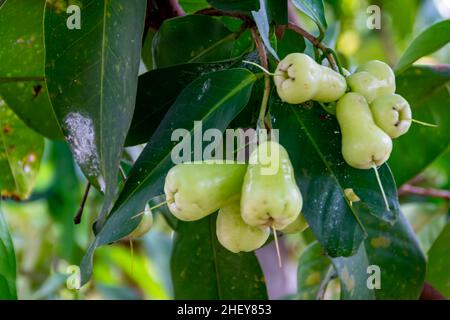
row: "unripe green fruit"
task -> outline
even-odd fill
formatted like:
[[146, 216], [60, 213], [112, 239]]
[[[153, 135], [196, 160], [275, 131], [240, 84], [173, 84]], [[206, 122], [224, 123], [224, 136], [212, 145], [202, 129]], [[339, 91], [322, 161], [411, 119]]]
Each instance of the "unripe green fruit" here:
[[361, 94], [351, 92], [346, 94], [338, 101], [336, 109], [336, 116], [340, 126], [342, 134], [342, 154], [345, 161], [351, 166], [360, 169], [367, 169], [381, 165], [388, 159], [392, 150], [392, 141], [390, 137], [374, 123], [371, 112], [366, 100]]
[[409, 103], [401, 96], [397, 94], [389, 94], [377, 98], [369, 105], [376, 125], [389, 135], [392, 138], [396, 138], [402, 135], [408, 131], [411, 125], [412, 117], [411, 109]]
[[130, 238], [135, 239], [140, 237], [148, 233], [151, 228], [153, 224], [153, 217], [152, 212], [149, 210], [143, 214], [140, 222], [136, 229], [129, 235]]
[[296, 219], [290, 224], [281, 230], [279, 230], [286, 234], [297, 233], [302, 232], [308, 228], [310, 226], [309, 225], [304, 216], [301, 212]]
[[345, 92], [347, 85], [344, 77], [331, 69], [320, 65], [307, 55], [300, 53], [293, 53], [288, 55], [279, 63], [275, 72], [274, 81], [276, 85], [278, 94], [283, 101], [293, 104], [297, 104], [312, 100], [323, 102], [332, 102], [338, 100]]
[[261, 247], [267, 240], [270, 234], [270, 230], [268, 227], [262, 228], [251, 226], [245, 223], [241, 216], [240, 205], [240, 199], [232, 202], [219, 210], [216, 222], [216, 231], [217, 237], [222, 246], [232, 252], [237, 253], [242, 251], [247, 252], [253, 251]]
[[251, 154], [249, 160], [249, 165], [247, 170], [242, 188], [241, 205], [241, 214], [244, 221], [251, 226], [262, 227], [272, 227], [278, 230], [281, 230], [294, 221], [300, 213], [302, 206], [302, 197], [295, 180], [294, 173], [288, 154], [284, 148], [276, 142], [271, 141], [262, 143]]
[[243, 164], [236, 163], [232, 164], [225, 163], [217, 164], [210, 162], [195, 162], [176, 165], [170, 170], [166, 177], [164, 189], [169, 209], [174, 216], [183, 221], [193, 221], [198, 220], [216, 211], [223, 206], [233, 197], [239, 195], [247, 166]]
[[368, 103], [370, 103], [375, 99], [383, 95], [394, 93], [396, 88], [394, 71], [385, 63], [377, 60], [373, 60], [366, 63], [357, 68], [356, 72], [346, 78], [351, 91], [359, 93], [363, 95]]

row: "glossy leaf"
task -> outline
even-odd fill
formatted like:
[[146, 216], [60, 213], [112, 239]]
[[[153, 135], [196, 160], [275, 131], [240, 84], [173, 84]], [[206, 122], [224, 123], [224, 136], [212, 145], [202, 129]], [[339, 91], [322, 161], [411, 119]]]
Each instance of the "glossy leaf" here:
[[435, 288], [449, 299], [450, 299], [450, 258], [449, 254], [450, 238], [450, 223], [447, 223], [446, 227], [443, 230], [432, 246], [428, 253], [427, 281], [429, 281]]
[[288, 23], [288, 0], [264, 0], [266, 1], [269, 14], [270, 18], [269, 22], [274, 22], [278, 25], [283, 25]]
[[298, 289], [298, 294], [297, 298], [300, 300], [316, 300], [321, 284], [327, 273], [331, 265], [331, 261], [325, 253], [319, 243], [316, 241], [309, 245], [303, 252], [299, 260], [299, 264], [297, 274]]
[[104, 207], [100, 215], [101, 219], [109, 208], [117, 188], [119, 164], [124, 143], [131, 121], [134, 109], [139, 68], [146, 0], [130, 0], [125, 4], [119, 1], [97, 0], [86, 0], [81, 3], [81, 12], [82, 26], [80, 30], [67, 28], [66, 3], [47, 2], [45, 12], [46, 76], [52, 102], [76, 161], [89, 181], [105, 193]]
[[448, 90], [448, 84], [450, 80], [450, 65], [443, 65], [441, 66], [416, 66], [412, 67], [397, 77], [397, 92], [409, 101], [412, 111], [413, 118], [419, 120], [438, 125], [437, 128], [423, 126], [413, 123], [409, 131], [404, 135], [394, 141], [393, 151], [390, 158], [389, 163], [393, 170], [398, 186], [412, 178], [422, 171], [447, 149], [450, 143], [450, 117], [448, 116], [450, 101], [450, 93]]
[[[425, 275], [426, 262], [411, 226], [402, 214], [394, 225], [383, 222], [366, 213], [360, 215], [368, 233], [368, 236], [355, 255], [347, 258], [342, 257], [333, 259], [333, 263], [338, 273], [341, 284], [341, 299], [381, 299], [385, 300], [400, 299], [417, 299], [421, 292]], [[380, 276], [380, 285], [379, 289], [369, 288], [368, 284], [375, 284], [374, 271], [368, 268], [373, 266], [378, 267]]]
[[10, 198], [17, 200], [25, 199], [30, 195], [34, 185], [35, 179], [38, 173], [41, 161], [44, 151], [44, 141], [43, 137], [32, 130], [23, 123], [7, 105], [0, 99], [0, 193], [1, 197]]
[[307, 15], [316, 23], [320, 30], [324, 31], [327, 27], [327, 23], [325, 17], [324, 7], [323, 0], [292, 0], [292, 2], [296, 8], [300, 10]]
[[[295, 171], [297, 182], [304, 198], [303, 211], [313, 232], [327, 253], [331, 257], [352, 255], [356, 252], [366, 235], [363, 224], [360, 220], [362, 212], [372, 215], [392, 223], [398, 217], [399, 207], [395, 184], [388, 166], [384, 165], [378, 169], [391, 210], [387, 211], [378, 185], [373, 170], [360, 170], [352, 168], [345, 163], [341, 154], [341, 136], [339, 127], [335, 118], [326, 113], [320, 106], [312, 104], [298, 105], [290, 105], [281, 102], [278, 97], [271, 97], [271, 112], [273, 116], [274, 128], [279, 128], [280, 142], [288, 151]], [[344, 194], [344, 189], [352, 189], [361, 200], [350, 205], [349, 201]]]
[[218, 9], [229, 11], [243, 11], [248, 12], [259, 9], [258, 0], [207, 0], [210, 5]]
[[266, 48], [270, 53], [274, 57], [279, 60], [278, 56], [271, 43], [269, 38], [270, 36], [270, 27], [271, 19], [267, 10], [266, 5], [266, 0], [260, 0], [260, 9], [257, 11], [252, 11], [252, 14], [257, 26], [260, 35]]
[[128, 146], [146, 143], [150, 138], [181, 91], [190, 83], [198, 77], [209, 72], [218, 71], [227, 68], [233, 64], [235, 60], [230, 60], [219, 63], [190, 63], [152, 70], [140, 76], [139, 77], [136, 104], [131, 126], [126, 141], [126, 145]]
[[0, 210], [0, 279], [0, 300], [13, 300], [17, 299], [16, 284], [16, 261], [14, 248], [8, 229], [5, 219], [2, 212]]
[[181, 223], [175, 238], [171, 261], [171, 268], [174, 287], [175, 299], [230, 299], [253, 299], [267, 299], [267, 295], [264, 277], [254, 252], [235, 254], [222, 247], [216, 237], [216, 213], [198, 221], [193, 222]]
[[277, 40], [277, 51], [281, 60], [286, 56], [291, 53], [298, 52], [304, 52], [306, 46], [304, 38], [294, 31], [289, 29], [286, 29], [283, 34], [281, 38]]
[[398, 74], [407, 69], [413, 63], [420, 58], [433, 52], [450, 42], [450, 19], [441, 21], [429, 27], [416, 37], [409, 46], [404, 53], [395, 67], [395, 70]]
[[197, 62], [209, 62], [225, 60], [232, 58], [234, 43], [240, 34], [232, 33], [223, 23], [212, 17], [204, 15], [189, 15], [166, 20], [163, 23], [153, 39], [153, 68], [159, 68], [179, 64]]
[[208, 2], [205, 0], [180, 0], [178, 1], [181, 6], [186, 14], [194, 13], [195, 12], [205, 8], [209, 7]]
[[152, 31], [153, 30], [148, 30], [148, 31], [143, 44], [141, 56], [147, 70], [152, 70], [153, 68], [152, 44], [154, 36], [156, 32]]
[[32, 78], [27, 81], [16, 80], [8, 83], [0, 81], [0, 94], [3, 98], [14, 111], [29, 127], [51, 139], [61, 139], [63, 136], [52, 106], [50, 102], [47, 87], [44, 80], [44, 58], [43, 15], [45, 0], [31, 0], [27, 1], [15, 0], [8, 0], [0, 9], [0, 77], [4, 80], [15, 78]]
[[128, 235], [136, 226], [138, 221], [131, 218], [141, 211], [150, 199], [163, 193], [163, 185], [166, 173], [173, 165], [171, 158], [171, 152], [176, 142], [170, 141], [174, 129], [187, 129], [190, 136], [199, 127], [193, 121], [202, 121], [203, 130], [214, 128], [224, 131], [235, 116], [242, 110], [249, 100], [252, 87], [257, 77], [246, 69], [231, 69], [207, 74], [197, 79], [184, 89], [170, 109], [131, 170], [125, 185], [118, 198], [103, 228], [98, 234], [82, 261], [82, 282], [86, 283], [91, 274], [93, 253], [96, 247], [116, 241]]

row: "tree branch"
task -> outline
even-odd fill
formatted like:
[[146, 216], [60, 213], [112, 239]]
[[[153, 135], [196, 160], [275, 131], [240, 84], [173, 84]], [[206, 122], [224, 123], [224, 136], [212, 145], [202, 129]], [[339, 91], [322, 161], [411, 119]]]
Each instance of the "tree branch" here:
[[407, 183], [403, 185], [399, 188], [398, 193], [399, 196], [414, 195], [432, 197], [437, 198], [441, 198], [446, 200], [450, 200], [450, 191], [446, 190], [431, 188], [426, 188], [412, 185]]
[[211, 8], [207, 8], [198, 11], [193, 14], [196, 14], [214, 16], [226, 16], [234, 18], [239, 19], [245, 22], [248, 27], [251, 27], [255, 25], [254, 21], [248, 16], [242, 13], [237, 12], [233, 12], [223, 11], [217, 9]]

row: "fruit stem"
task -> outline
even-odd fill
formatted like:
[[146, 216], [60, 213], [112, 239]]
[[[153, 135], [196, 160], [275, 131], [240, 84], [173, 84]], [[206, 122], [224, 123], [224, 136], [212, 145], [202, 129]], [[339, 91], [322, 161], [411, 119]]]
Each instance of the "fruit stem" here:
[[168, 203], [167, 199], [166, 201], [164, 201], [150, 208], [146, 209], [145, 210], [140, 212], [134, 216], [130, 218], [133, 219], [134, 219], [142, 215], [143, 215], [148, 212], [158, 208]]
[[254, 62], [245, 60], [242, 60], [243, 63], [249, 64], [257, 67], [262, 70], [265, 74], [272, 76], [276, 76], [277, 74], [269, 72], [269, 71], [260, 65]]
[[275, 229], [272, 225], [272, 229], [274, 236], [274, 238], [276, 249], [277, 254], [278, 262], [279, 267], [282, 268], [282, 265], [280, 252], [279, 247], [277, 234]]
[[424, 126], [434, 127], [438, 127], [438, 125], [425, 122], [414, 119], [409, 119], [413, 122]]
[[387, 198], [381, 181], [376, 165], [372, 165], [372, 167], [375, 173], [376, 178], [382, 194], [386, 207], [387, 211], [391, 211], [390, 210]]

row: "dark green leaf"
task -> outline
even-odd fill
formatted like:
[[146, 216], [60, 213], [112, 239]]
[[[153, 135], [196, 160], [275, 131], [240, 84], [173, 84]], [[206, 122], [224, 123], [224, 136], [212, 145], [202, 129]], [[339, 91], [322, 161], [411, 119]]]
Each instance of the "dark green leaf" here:
[[447, 223], [446, 227], [443, 230], [432, 246], [428, 253], [428, 257], [427, 280], [438, 290], [450, 300], [450, 258], [449, 254], [450, 240], [450, 223]]
[[166, 20], [162, 25], [154, 37], [153, 42], [153, 68], [159, 68], [179, 64], [197, 62], [209, 62], [225, 60], [232, 58], [234, 43], [239, 36], [239, 32], [232, 33], [223, 23], [212, 17], [203, 15], [190, 15]]
[[30, 195], [34, 185], [35, 179], [38, 173], [41, 161], [44, 151], [44, 138], [26, 126], [4, 102], [0, 96], [0, 193], [1, 197], [10, 198], [17, 200], [26, 199]]
[[142, 49], [142, 59], [148, 71], [153, 69], [153, 67], [152, 44], [154, 36], [156, 32], [149, 30], [144, 41], [144, 43]]
[[132, 169], [124, 187], [102, 230], [98, 233], [96, 239], [91, 245], [82, 262], [82, 282], [86, 283], [92, 271], [92, 260], [94, 251], [97, 246], [106, 244], [116, 241], [129, 234], [136, 227], [138, 220], [131, 217], [142, 211], [148, 200], [163, 193], [163, 185], [166, 173], [173, 165], [171, 158], [171, 151], [176, 142], [171, 141], [173, 130], [179, 128], [188, 130], [190, 135], [198, 129], [198, 122], [195, 126], [194, 121], [202, 121], [203, 130], [214, 128], [224, 131], [234, 117], [242, 110], [249, 100], [252, 87], [257, 77], [246, 69], [231, 69], [207, 74], [197, 79], [184, 89], [175, 102], [148, 143], [146, 147]]
[[327, 22], [326, 22], [324, 9], [323, 0], [292, 0], [293, 5], [310, 17], [317, 25], [322, 32], [326, 30], [327, 26]]
[[97, 0], [87, 0], [82, 2], [81, 11], [82, 26], [80, 30], [66, 28], [66, 3], [47, 2], [45, 13], [46, 75], [51, 99], [58, 118], [63, 127], [64, 133], [71, 146], [75, 159], [90, 182], [105, 193], [104, 206], [101, 215], [101, 220], [109, 208], [117, 188], [119, 164], [124, 143], [131, 121], [134, 109], [139, 68], [146, 0], [130, 0], [125, 4], [119, 1]]
[[214, 300], [221, 299], [267, 299], [267, 295], [264, 277], [254, 252], [235, 254], [222, 247], [217, 239], [215, 226], [216, 222], [216, 213], [198, 221], [181, 223], [175, 239], [171, 262], [171, 269], [175, 295], [175, 299], [210, 299]]
[[327, 273], [331, 265], [331, 261], [330, 260], [318, 242], [316, 241], [308, 246], [303, 252], [300, 258], [297, 274], [298, 289], [298, 294], [297, 298], [301, 300], [316, 300], [321, 284]]
[[[290, 105], [281, 102], [278, 97], [271, 97], [271, 111], [274, 118], [274, 128], [279, 129], [280, 142], [288, 151], [295, 170], [296, 178], [304, 198], [303, 211], [310, 227], [329, 256], [349, 256], [356, 252], [365, 236], [364, 226], [359, 218], [363, 212], [391, 222], [395, 221], [399, 211], [399, 207], [394, 180], [387, 164], [378, 169], [391, 210], [387, 211], [378, 185], [373, 170], [360, 170], [352, 168], [345, 163], [341, 154], [341, 136], [339, 127], [335, 118], [326, 113], [320, 106], [314, 104], [296, 105]], [[343, 193], [346, 188], [351, 188], [361, 200], [351, 205]]]
[[126, 145], [128, 146], [146, 143], [157, 128], [172, 104], [180, 93], [185, 87], [199, 76], [207, 73], [224, 69], [232, 65], [236, 61], [232, 60], [216, 63], [195, 63], [178, 65], [169, 67], [152, 70], [144, 74], [139, 77], [136, 103], [132, 123], [126, 141]]
[[406, 50], [395, 67], [396, 73], [400, 73], [408, 68], [413, 63], [420, 58], [433, 52], [450, 42], [450, 19], [448, 20], [441, 21], [429, 27], [415, 38]]
[[408, 133], [394, 140], [394, 144], [393, 151], [390, 158], [389, 163], [393, 170], [398, 185], [401, 185], [418, 174], [447, 149], [450, 143], [450, 119], [448, 106], [450, 106], [450, 94], [448, 90], [448, 86], [450, 79], [450, 65], [444, 65], [440, 66], [418, 66], [412, 67], [397, 77], [397, 92], [409, 101], [411, 107], [413, 118], [438, 125], [438, 127], [434, 128], [420, 125], [413, 123]]
[[259, 9], [258, 2], [258, 0], [207, 0], [210, 5], [216, 8], [221, 10], [232, 11], [243, 11], [248, 12]]
[[304, 38], [294, 31], [289, 29], [286, 29], [283, 34], [281, 38], [277, 42], [277, 51], [281, 60], [287, 55], [291, 53], [298, 52], [303, 52], [306, 46]]
[[269, 22], [274, 22], [278, 25], [284, 25], [288, 23], [288, 0], [264, 0], [267, 4], [267, 8], [270, 19]]
[[267, 11], [266, 4], [266, 0], [260, 0], [260, 7], [259, 11], [252, 11], [252, 14], [257, 26], [260, 35], [266, 48], [271, 54], [274, 57], [279, 60], [278, 56], [276, 52], [273, 48], [269, 39], [270, 35], [270, 27], [271, 19]]
[[205, 8], [209, 7], [208, 2], [205, 0], [180, 0], [178, 1], [181, 6], [186, 14], [194, 13], [195, 12]]
[[17, 299], [16, 286], [16, 261], [14, 249], [13, 245], [3, 213], [0, 211], [0, 278], [0, 300], [13, 300]]
[[8, 0], [0, 9], [0, 78], [14, 78], [31, 77], [37, 79], [32, 81], [17, 81], [5, 83], [0, 83], [0, 94], [3, 98], [14, 111], [29, 127], [51, 139], [59, 139], [63, 137], [52, 106], [50, 102], [47, 87], [44, 80], [44, 58], [43, 20], [44, 0], [31, 0], [26, 2], [19, 0]]
[[[347, 258], [342, 257], [333, 259], [333, 263], [338, 273], [341, 284], [341, 298], [346, 299], [417, 299], [421, 292], [425, 275], [425, 259], [412, 229], [407, 221], [401, 213], [398, 220], [393, 226], [383, 222], [367, 213], [362, 213], [361, 218], [369, 235], [355, 255]], [[372, 278], [375, 274], [372, 270], [368, 270], [369, 265], [379, 267], [380, 275], [380, 289], [369, 289], [368, 284], [374, 283]]]

